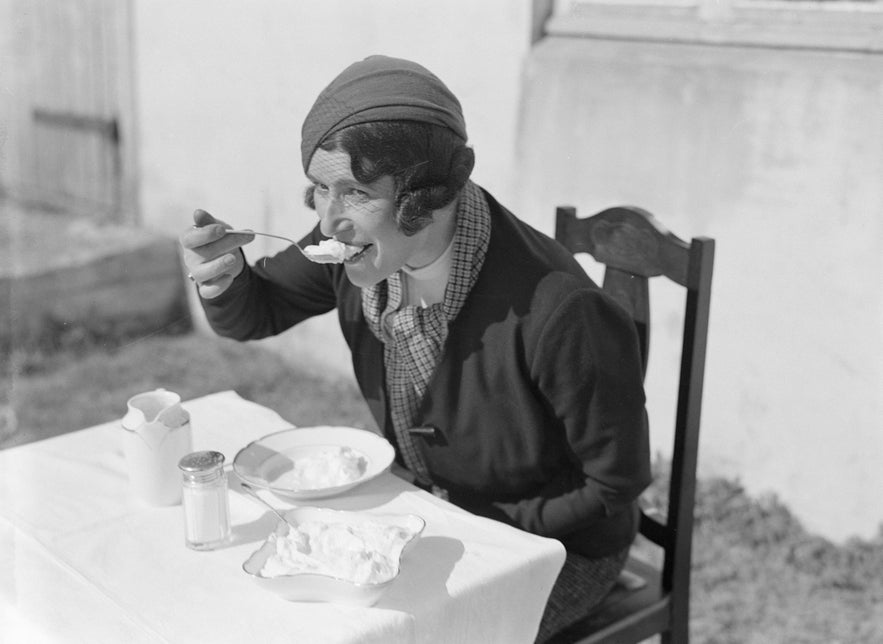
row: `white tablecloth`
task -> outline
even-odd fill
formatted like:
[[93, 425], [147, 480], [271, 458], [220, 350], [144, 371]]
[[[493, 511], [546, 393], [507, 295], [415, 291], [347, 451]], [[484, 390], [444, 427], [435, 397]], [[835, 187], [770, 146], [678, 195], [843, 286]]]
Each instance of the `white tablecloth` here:
[[[340, 509], [414, 513], [426, 519], [425, 532], [404, 561], [400, 576], [374, 607], [364, 608], [328, 603], [287, 602], [257, 586], [240, 567], [274, 527], [275, 519], [252, 500], [231, 491], [230, 504], [234, 537], [230, 546], [205, 553], [185, 548], [182, 506], [147, 508], [130, 497], [118, 421], [113, 422], [0, 452], [0, 642], [123, 642], [130, 644], [145, 642], [305, 642], [411, 643], [416, 642], [531, 642], [535, 636], [543, 607], [565, 557], [562, 545], [465, 512], [387, 473], [337, 498], [310, 503]], [[233, 392], [222, 392], [184, 403], [191, 415], [195, 450], [212, 449], [225, 453], [229, 465], [240, 447], [261, 436], [291, 426], [271, 410], [244, 400]], [[282, 508], [286, 503], [271, 497]]]

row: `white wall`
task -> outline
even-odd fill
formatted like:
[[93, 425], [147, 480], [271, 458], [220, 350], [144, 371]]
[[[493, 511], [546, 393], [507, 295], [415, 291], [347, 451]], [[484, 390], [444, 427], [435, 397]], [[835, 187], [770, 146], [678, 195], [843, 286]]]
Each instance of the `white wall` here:
[[[573, 204], [584, 216], [614, 204], [636, 204], [650, 210], [682, 237], [707, 235], [717, 239], [700, 463], [703, 470], [739, 476], [752, 493], [776, 492], [810, 528], [837, 540], [853, 534], [876, 535], [883, 513], [883, 295], [883, 56], [561, 38], [544, 41], [533, 53], [526, 72], [518, 202], [536, 225], [552, 232], [551, 213], [557, 204]], [[647, 386], [655, 446], [664, 450], [670, 443], [677, 356], [659, 338], [652, 344]], [[673, 341], [680, 333], [679, 294], [671, 289], [653, 298], [665, 310], [653, 323]]]
[[[344, 66], [375, 53], [415, 59], [438, 75], [461, 100], [476, 158], [475, 179], [503, 196], [511, 192], [520, 69], [529, 46], [531, 9], [530, 1], [492, 0], [473, 1], [391, 0], [260, 0], [247, 3], [212, 0], [134, 0], [135, 67], [141, 171], [141, 209], [145, 225], [176, 231], [187, 226], [193, 209], [202, 207], [235, 226], [299, 236], [313, 226], [315, 215], [301, 204], [306, 184], [300, 162], [300, 126], [316, 95]], [[330, 351], [335, 365], [350, 374], [349, 359], [334, 319], [326, 317], [303, 324], [296, 332], [271, 343], [293, 356]], [[253, 257], [279, 247], [275, 243], [254, 242]]]

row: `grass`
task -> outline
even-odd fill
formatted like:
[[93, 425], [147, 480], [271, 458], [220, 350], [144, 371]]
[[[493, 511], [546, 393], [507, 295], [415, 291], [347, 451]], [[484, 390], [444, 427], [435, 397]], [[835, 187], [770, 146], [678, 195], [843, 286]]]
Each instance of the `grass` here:
[[[695, 527], [691, 631], [694, 642], [702, 644], [873, 644], [883, 641], [883, 533], [871, 541], [854, 540], [840, 546], [808, 532], [776, 497], [751, 498], [737, 481], [715, 478], [699, 481]], [[181, 328], [179, 334], [137, 339], [107, 330], [61, 329], [52, 339], [24, 349], [6, 350], [3, 363], [9, 365], [11, 386], [5, 390], [5, 426], [0, 426], [0, 447], [7, 447], [122, 417], [129, 395], [161, 386], [179, 393], [186, 399], [231, 388], [246, 398], [267, 406], [297, 425], [332, 424], [368, 427], [374, 424], [353, 384], [298, 370], [259, 346], [192, 334]], [[657, 480], [645, 495], [655, 506], [664, 505], [665, 466], [657, 464]]]
[[332, 424], [365, 428], [374, 426], [367, 408], [355, 386], [348, 381], [293, 369], [274, 353], [254, 345], [192, 334], [167, 335], [142, 339], [103, 339], [81, 331], [68, 331], [68, 337], [52, 343], [12, 352], [8, 359], [12, 369], [9, 399], [12, 417], [0, 431], [0, 449], [120, 418], [126, 411], [126, 400], [134, 394], [162, 387], [177, 393], [185, 400], [230, 388], [248, 399], [273, 409], [284, 418], [297, 425]]
[[836, 545], [818, 536], [808, 533], [787, 508], [774, 497], [750, 498], [737, 482], [724, 479], [700, 480], [697, 502], [692, 579], [693, 630], [697, 641], [719, 644], [736, 644], [778, 642], [793, 644], [801, 643], [850, 644], [883, 642], [883, 534], [871, 541], [854, 540], [842, 545]]

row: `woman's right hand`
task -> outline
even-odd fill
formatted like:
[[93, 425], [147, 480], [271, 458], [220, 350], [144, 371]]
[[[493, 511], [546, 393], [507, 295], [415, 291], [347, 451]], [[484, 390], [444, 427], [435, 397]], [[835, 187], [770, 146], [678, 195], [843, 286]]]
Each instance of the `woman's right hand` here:
[[253, 240], [254, 236], [242, 233], [225, 234], [231, 227], [226, 223], [215, 218], [206, 211], [198, 209], [193, 214], [194, 226], [183, 232], [179, 238], [183, 260], [191, 280], [197, 284], [200, 295], [206, 299], [214, 298], [226, 291], [245, 266], [245, 261], [240, 247]]

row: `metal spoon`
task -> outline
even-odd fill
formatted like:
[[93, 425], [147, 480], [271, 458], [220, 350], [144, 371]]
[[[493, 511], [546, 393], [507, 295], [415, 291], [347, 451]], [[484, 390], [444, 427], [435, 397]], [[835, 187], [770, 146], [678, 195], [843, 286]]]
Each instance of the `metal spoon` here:
[[309, 255], [303, 250], [295, 240], [283, 236], [246, 229], [227, 229], [224, 234], [238, 233], [255, 235], [273, 238], [288, 242], [297, 248], [307, 259], [311, 259]]
[[[309, 253], [298, 245], [299, 244], [292, 239], [282, 236], [268, 233], [258, 232], [247, 229], [228, 229], [225, 233], [236, 233], [258, 235], [283, 240], [288, 242], [295, 247], [304, 257], [313, 262], [322, 264], [327, 263], [341, 263], [343, 260], [333, 254], [318, 252]], [[315, 246], [310, 246], [309, 249], [315, 249]], [[349, 247], [344, 243], [345, 248]]]
[[241, 480], [240, 481], [240, 485], [255, 499], [267, 508], [269, 509], [279, 518], [291, 528], [296, 530], [298, 526], [290, 522], [282, 512], [258, 495], [257, 490], [249, 484]]

